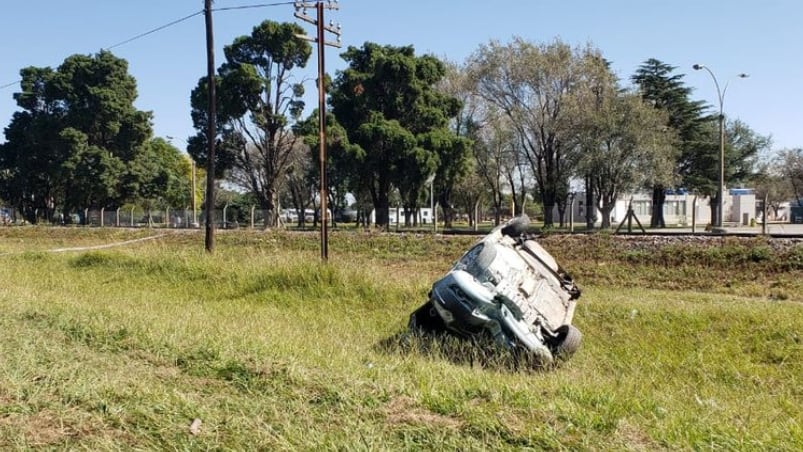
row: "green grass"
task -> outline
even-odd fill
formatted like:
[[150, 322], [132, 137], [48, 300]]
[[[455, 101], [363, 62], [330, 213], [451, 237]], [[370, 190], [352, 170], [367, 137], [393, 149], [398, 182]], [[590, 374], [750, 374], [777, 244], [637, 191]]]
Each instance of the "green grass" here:
[[[487, 356], [457, 341], [436, 341], [404, 335], [408, 314], [423, 301], [433, 280], [443, 274], [475, 238], [345, 232], [331, 235], [329, 265], [320, 265], [317, 233], [234, 232], [218, 234], [215, 255], [205, 254], [201, 233], [181, 233], [107, 249], [50, 253], [47, 249], [125, 241], [155, 232], [74, 229], [0, 228], [0, 428], [0, 448], [299, 450], [341, 449], [370, 450], [440, 449], [475, 450], [563, 449], [644, 450], [666, 449], [799, 450], [803, 447], [803, 307], [795, 249], [776, 252], [762, 244], [726, 243], [716, 252], [695, 246], [647, 251], [623, 248], [610, 237], [547, 237], [542, 241], [584, 289], [574, 322], [584, 333], [583, 347], [569, 362], [549, 372], [516, 368], [503, 356]], [[194, 419], [202, 421], [196, 435], [189, 431]]]

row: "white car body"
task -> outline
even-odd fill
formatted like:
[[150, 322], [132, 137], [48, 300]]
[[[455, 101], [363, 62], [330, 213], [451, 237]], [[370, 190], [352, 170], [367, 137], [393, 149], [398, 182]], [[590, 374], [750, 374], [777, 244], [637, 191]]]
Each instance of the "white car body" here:
[[582, 336], [577, 328], [571, 325], [580, 291], [571, 278], [557, 263], [553, 257], [534, 240], [525, 234], [529, 220], [525, 217], [518, 217], [506, 224], [497, 227], [466, 252], [445, 276], [433, 284], [429, 301], [411, 315], [410, 328], [437, 329], [441, 320], [446, 330], [463, 337], [489, 333], [497, 343], [517, 352], [526, 351], [542, 364], [552, 364], [556, 358], [567, 359], [579, 346]]

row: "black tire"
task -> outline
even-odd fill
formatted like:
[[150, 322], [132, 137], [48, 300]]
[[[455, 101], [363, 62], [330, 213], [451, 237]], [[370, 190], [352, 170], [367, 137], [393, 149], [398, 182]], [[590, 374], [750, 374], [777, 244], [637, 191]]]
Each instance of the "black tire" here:
[[408, 323], [408, 329], [412, 331], [418, 331], [431, 334], [439, 334], [447, 332], [446, 324], [443, 320], [437, 313], [431, 301], [427, 301], [410, 315]]
[[570, 324], [566, 324], [559, 327], [556, 331], [557, 335], [555, 341], [555, 355], [558, 359], [565, 360], [569, 359], [580, 347], [582, 340], [582, 334], [579, 329]]
[[530, 221], [527, 215], [522, 214], [510, 220], [507, 225], [504, 226], [501, 231], [503, 235], [514, 237], [518, 237], [527, 232], [529, 225]]

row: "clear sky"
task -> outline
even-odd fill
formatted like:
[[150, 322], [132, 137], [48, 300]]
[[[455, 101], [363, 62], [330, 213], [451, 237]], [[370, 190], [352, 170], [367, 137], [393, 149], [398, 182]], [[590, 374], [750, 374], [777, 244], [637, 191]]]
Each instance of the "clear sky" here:
[[[429, 53], [451, 61], [462, 62], [482, 44], [495, 40], [506, 43], [515, 35], [539, 44], [558, 38], [574, 46], [590, 42], [601, 50], [620, 78], [626, 82], [641, 63], [652, 57], [677, 67], [687, 85], [694, 89], [693, 98], [707, 102], [718, 110], [717, 91], [708, 72], [692, 70], [692, 64], [703, 63], [713, 71], [722, 87], [729, 82], [724, 104], [726, 116], [743, 120], [759, 134], [772, 136], [774, 150], [803, 146], [803, 25], [803, 0], [525, 0], [514, 2], [483, 0], [341, 0], [339, 11], [327, 11], [326, 18], [342, 24], [344, 46], [361, 46], [365, 41], [394, 45], [413, 45], [418, 54]], [[204, 0], [3, 0], [0, 12], [0, 85], [13, 84], [0, 90], [0, 126], [7, 126], [16, 107], [12, 94], [19, 90], [19, 70], [25, 66], [56, 67], [71, 54], [91, 54], [202, 10]], [[202, 14], [112, 49], [114, 54], [129, 61], [129, 72], [138, 80], [138, 109], [153, 111], [155, 135], [176, 137], [175, 145], [184, 148], [183, 139], [194, 134], [190, 118], [189, 93], [206, 71], [204, 18]], [[296, 21], [291, 3], [257, 8], [215, 12], [216, 67], [223, 61], [222, 47], [238, 36], [248, 34], [261, 20]], [[308, 105], [316, 102], [316, 61], [313, 57], [301, 78], [307, 78]], [[326, 49], [326, 70], [331, 73], [344, 67], [339, 49]], [[274, 3], [260, 0], [215, 0], [215, 9]], [[735, 78], [742, 71], [751, 74], [747, 79]], [[301, 23], [313, 35], [313, 26]]]

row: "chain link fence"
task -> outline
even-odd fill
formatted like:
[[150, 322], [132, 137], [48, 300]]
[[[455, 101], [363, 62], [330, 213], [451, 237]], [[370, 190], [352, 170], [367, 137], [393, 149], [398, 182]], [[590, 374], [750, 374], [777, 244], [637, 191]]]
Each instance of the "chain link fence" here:
[[[204, 226], [207, 213], [203, 210], [194, 210], [187, 208], [146, 209], [137, 206], [114, 209], [86, 209], [82, 211], [74, 212], [66, 216], [61, 213], [56, 213], [51, 220], [44, 218], [37, 219], [40, 224], [70, 225], [78, 226], [136, 228], [144, 227], [157, 228], [200, 228]], [[213, 211], [213, 216], [216, 227], [221, 229], [252, 228], [262, 227], [268, 214], [267, 211], [259, 209], [255, 206], [244, 208], [228, 206]], [[0, 207], [0, 225], [15, 225], [28, 224], [21, 213], [12, 208]]]

